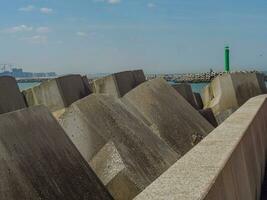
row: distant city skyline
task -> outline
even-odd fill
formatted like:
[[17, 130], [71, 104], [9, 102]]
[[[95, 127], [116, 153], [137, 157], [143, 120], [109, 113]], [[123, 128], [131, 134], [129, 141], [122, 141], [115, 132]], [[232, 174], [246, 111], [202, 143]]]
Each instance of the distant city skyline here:
[[206, 0], [79, 0], [72, 1], [60, 0], [23, 0], [17, 1], [1, 0], [0, 23], [0, 63], [13, 63], [22, 67], [25, 71], [40, 72], [54, 71], [58, 74], [79, 73], [87, 74], [108, 73], [131, 69], [137, 69], [141, 68], [147, 73], [179, 73], [207, 71], [211, 68], [216, 71], [223, 70], [224, 64], [224, 46], [229, 45], [231, 52], [231, 65], [233, 70], [253, 69], [263, 71], [267, 70], [267, 30], [266, 26], [267, 16], [267, 2], [263, 0], [250, 1], [246, 0], [226, 0], [222, 1]]

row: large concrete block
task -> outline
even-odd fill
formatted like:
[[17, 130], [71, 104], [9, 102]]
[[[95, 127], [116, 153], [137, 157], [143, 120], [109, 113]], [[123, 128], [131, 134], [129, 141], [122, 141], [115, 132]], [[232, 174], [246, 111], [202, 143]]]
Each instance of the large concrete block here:
[[110, 195], [78, 151], [60, 126], [45, 107], [41, 106], [35, 107], [1, 115], [0, 118], [0, 178], [0, 199], [7, 200], [35, 200], [39, 199], [60, 200], [89, 200], [93, 199], [97, 200], [108, 199], [113, 199]]
[[124, 104], [118, 98], [108, 95], [92, 94], [72, 104], [60, 118], [59, 122], [83, 156], [89, 163], [98, 176], [107, 187], [115, 199], [131, 199], [140, 192], [175, 162], [180, 156], [171, 149], [165, 142], [155, 135], [149, 127], [133, 113], [128, 111]]
[[121, 97], [134, 88], [145, 81], [146, 79], [144, 74], [142, 70], [136, 70], [132, 71], [126, 71], [113, 74], [93, 81], [94, 88], [94, 92], [97, 93], [106, 93], [112, 95], [116, 97]]
[[178, 93], [167, 82], [162, 79], [153, 79], [140, 85], [128, 93], [123, 97], [124, 103], [129, 106], [134, 107], [151, 123], [151, 127], [157, 135], [172, 147], [172, 149], [181, 155], [184, 155], [188, 151], [202, 138], [206, 136], [209, 132], [213, 130], [213, 126], [203, 117]]
[[196, 103], [198, 107], [198, 109], [203, 109], [204, 105], [203, 104], [202, 98], [200, 94], [201, 93], [198, 93], [194, 92], [194, 94], [193, 92]]
[[199, 109], [198, 105], [197, 104], [192, 90], [191, 85], [190, 85], [186, 83], [183, 83], [179, 84], [173, 85], [173, 88], [189, 102], [195, 109]]
[[213, 131], [189, 152], [180, 159], [136, 197], [135, 200], [163, 200], [167, 199], [192, 200], [226, 200], [239, 199], [245, 200], [260, 199], [261, 186], [265, 171], [266, 155], [266, 136], [267, 128], [266, 124], [267, 114], [267, 95], [260, 95], [249, 100], [218, 127]]
[[229, 110], [235, 110], [245, 103], [249, 98], [265, 93], [266, 93], [266, 88], [263, 75], [258, 73], [232, 73], [230, 74], [226, 74], [217, 77], [204, 89], [203, 93], [204, 107], [207, 108], [211, 108], [218, 119], [220, 119], [216, 121], [222, 121], [230, 115], [226, 115], [226, 113], [233, 113]]
[[22, 94], [21, 94], [15, 79], [13, 77], [7, 76], [2, 76], [4, 77], [0, 77], [0, 114], [9, 112], [24, 108], [26, 107], [26, 105]]
[[48, 107], [52, 111], [56, 111], [68, 107], [72, 103], [88, 95], [90, 92], [84, 82], [80, 75], [69, 75], [61, 77], [51, 80], [47, 81], [39, 85], [24, 91], [23, 93], [29, 106], [40, 105], [44, 105]]

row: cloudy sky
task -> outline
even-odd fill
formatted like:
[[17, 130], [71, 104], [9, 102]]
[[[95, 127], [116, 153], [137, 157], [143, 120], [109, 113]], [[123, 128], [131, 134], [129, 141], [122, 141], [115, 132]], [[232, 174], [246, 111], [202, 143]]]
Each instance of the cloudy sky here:
[[260, 70], [267, 70], [267, 0], [151, 0], [0, 0], [0, 63], [14, 63], [28, 71], [55, 71], [60, 74], [71, 73], [90, 73], [113, 72], [128, 69], [142, 68], [147, 72], [196, 72], [205, 71], [211, 68], [215, 70], [223, 69], [224, 61], [224, 45], [231, 45], [232, 66], [236, 70], [240, 69], [253, 68]]

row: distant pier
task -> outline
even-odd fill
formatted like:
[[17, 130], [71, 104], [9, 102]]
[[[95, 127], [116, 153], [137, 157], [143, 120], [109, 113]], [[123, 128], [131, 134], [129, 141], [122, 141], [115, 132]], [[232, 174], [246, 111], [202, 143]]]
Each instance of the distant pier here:
[[50, 80], [55, 78], [57, 77], [31, 77], [27, 78], [16, 78], [17, 82], [20, 83], [26, 83], [39, 82], [39, 83]]

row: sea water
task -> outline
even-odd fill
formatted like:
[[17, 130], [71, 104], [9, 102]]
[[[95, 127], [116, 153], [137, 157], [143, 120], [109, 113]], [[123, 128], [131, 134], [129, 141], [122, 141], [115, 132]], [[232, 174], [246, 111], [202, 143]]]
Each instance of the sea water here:
[[[39, 82], [31, 82], [29, 83], [18, 83], [20, 90], [25, 90], [31, 88], [40, 84]], [[206, 83], [192, 83], [191, 85], [193, 92], [196, 92], [201, 93], [202, 89], [208, 84]]]

